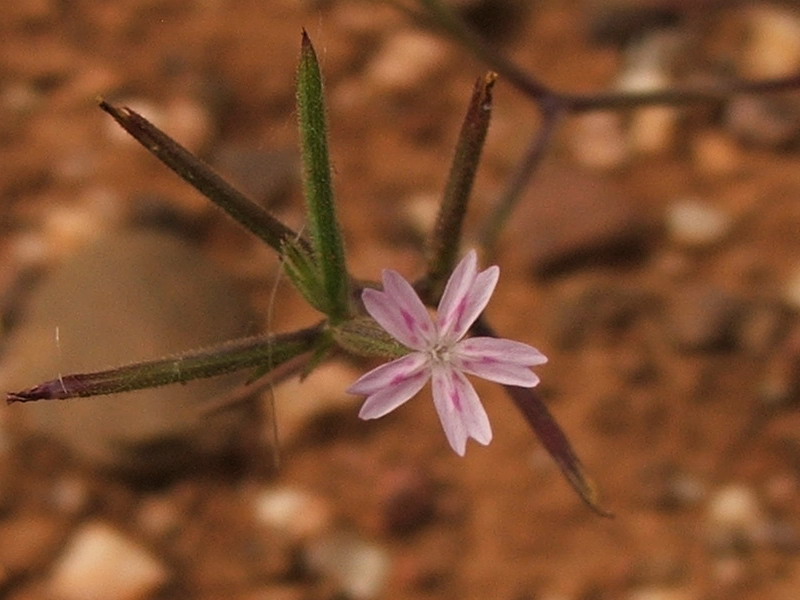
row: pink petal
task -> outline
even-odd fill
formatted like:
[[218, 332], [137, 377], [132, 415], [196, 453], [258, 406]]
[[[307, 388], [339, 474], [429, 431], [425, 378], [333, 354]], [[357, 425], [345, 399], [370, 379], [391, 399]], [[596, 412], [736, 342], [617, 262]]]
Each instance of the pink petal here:
[[363, 419], [373, 419], [381, 417], [390, 412], [408, 400], [420, 391], [430, 376], [427, 358], [423, 353], [412, 353], [371, 370], [360, 378], [348, 388], [347, 393], [368, 396], [358, 415]]
[[548, 359], [540, 351], [533, 347], [517, 341], [502, 338], [486, 337], [471, 337], [458, 342], [454, 348], [460, 357], [479, 358], [489, 358], [496, 361], [528, 366], [533, 366], [546, 363]]
[[452, 365], [460, 370], [498, 383], [523, 387], [533, 387], [539, 383], [539, 378], [528, 367], [547, 362], [547, 358], [536, 349], [526, 344], [510, 340], [487, 337], [476, 337], [463, 340], [454, 347]]
[[347, 393], [366, 396], [371, 395], [416, 374], [418, 372], [427, 370], [428, 357], [422, 353], [414, 352], [379, 366], [363, 375], [347, 389]]
[[433, 395], [434, 403], [447, 438], [454, 451], [461, 456], [465, 454], [467, 438], [471, 437], [480, 443], [486, 445], [492, 440], [492, 432], [487, 415], [473, 387], [463, 374], [454, 369], [439, 367], [432, 370]]
[[461, 338], [485, 308], [495, 288], [499, 275], [499, 268], [495, 266], [489, 268], [477, 274], [477, 253], [472, 249], [457, 266], [448, 280], [445, 290], [438, 307], [438, 321], [439, 335], [441, 339], [453, 342]]
[[428, 340], [433, 337], [435, 329], [429, 313], [410, 284], [396, 271], [385, 269], [383, 273], [383, 292], [372, 289], [365, 289], [362, 293], [362, 300], [368, 313], [391, 335], [404, 345], [415, 350], [422, 350], [426, 348]]

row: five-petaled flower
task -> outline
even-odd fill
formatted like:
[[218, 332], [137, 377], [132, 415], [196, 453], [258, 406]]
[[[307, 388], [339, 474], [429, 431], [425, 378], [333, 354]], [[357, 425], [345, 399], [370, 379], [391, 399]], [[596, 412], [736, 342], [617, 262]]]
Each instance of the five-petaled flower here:
[[378, 418], [392, 411], [418, 393], [428, 380], [432, 380], [433, 400], [447, 438], [454, 451], [463, 457], [469, 436], [484, 445], [492, 440], [492, 432], [487, 415], [472, 384], [465, 378], [465, 372], [502, 384], [533, 388], [540, 380], [529, 368], [548, 361], [543, 354], [529, 345], [514, 341], [489, 337], [474, 337], [462, 339], [486, 306], [498, 281], [499, 269], [496, 265], [478, 273], [476, 252], [472, 250], [461, 260], [448, 280], [434, 321], [409, 282], [395, 271], [387, 269], [382, 273], [383, 291], [364, 289], [362, 299], [366, 310], [386, 331], [412, 352], [378, 367], [362, 376], [348, 389], [350, 393], [367, 396], [359, 414], [362, 419]]

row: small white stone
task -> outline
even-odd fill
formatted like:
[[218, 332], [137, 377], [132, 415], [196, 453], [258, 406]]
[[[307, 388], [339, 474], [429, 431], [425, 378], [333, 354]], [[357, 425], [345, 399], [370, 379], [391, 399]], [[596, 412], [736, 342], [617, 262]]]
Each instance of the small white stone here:
[[345, 392], [347, 388], [364, 373], [359, 370], [341, 363], [329, 362], [318, 367], [307, 377], [301, 381], [297, 379], [289, 380], [275, 387], [274, 394], [278, 424], [279, 441], [285, 443], [291, 440], [317, 416], [327, 411], [346, 408], [355, 408], [363, 399]]
[[674, 202], [668, 207], [666, 217], [666, 224], [668, 232], [672, 240], [682, 245], [696, 247], [711, 245], [721, 240], [730, 230], [732, 223], [731, 217], [727, 214], [706, 202], [696, 199], [687, 199]]
[[621, 114], [612, 112], [594, 112], [581, 115], [573, 119], [573, 132], [569, 139], [573, 156], [579, 164], [593, 169], [608, 170], [622, 166], [630, 158], [630, 146], [625, 134]]
[[307, 556], [309, 563], [314, 570], [337, 581], [346, 595], [356, 600], [368, 600], [379, 597], [383, 592], [390, 564], [389, 556], [384, 549], [346, 532], [338, 532], [317, 541], [308, 547]]
[[434, 193], [420, 193], [406, 200], [404, 204], [404, 211], [410, 224], [417, 233], [428, 235], [433, 229], [439, 212], [439, 208], [441, 200], [440, 194]]
[[[630, 93], [643, 93], [669, 89], [673, 84], [668, 72], [668, 66], [672, 61], [679, 40], [670, 34], [658, 33], [646, 37], [629, 52], [627, 65], [618, 78], [617, 87], [620, 91]], [[628, 140], [632, 151], [649, 154], [664, 151], [671, 145], [675, 135], [679, 114], [675, 107], [663, 106], [643, 108], [633, 111], [628, 132]]]
[[322, 500], [302, 491], [288, 487], [279, 487], [264, 490], [257, 494], [253, 502], [253, 506], [256, 519], [265, 525], [287, 532], [295, 538], [306, 538], [319, 533], [327, 527], [331, 520], [329, 511]]
[[416, 31], [402, 31], [397, 33], [387, 41], [369, 65], [366, 78], [380, 91], [410, 91], [439, 72], [446, 64], [449, 52], [447, 46], [440, 37]]
[[55, 564], [47, 585], [50, 597], [59, 600], [137, 600], [146, 598], [167, 582], [169, 576], [165, 567], [147, 551], [110, 526], [99, 521], [82, 526], [74, 535]]
[[758, 537], [763, 528], [763, 515], [758, 499], [751, 489], [741, 485], [729, 485], [719, 490], [711, 496], [708, 506], [708, 519], [712, 529], [711, 534], [713, 538], [724, 539], [732, 536], [742, 536], [751, 541]]

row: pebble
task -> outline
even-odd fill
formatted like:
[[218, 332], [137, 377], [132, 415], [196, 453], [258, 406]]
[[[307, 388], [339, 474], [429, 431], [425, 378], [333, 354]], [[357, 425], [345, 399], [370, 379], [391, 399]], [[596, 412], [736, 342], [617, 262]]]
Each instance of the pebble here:
[[621, 193], [604, 177], [586, 170], [552, 165], [540, 171], [508, 227], [508, 240], [518, 253], [528, 261], [534, 273], [541, 276], [575, 267], [591, 265], [595, 266], [617, 261], [629, 261], [641, 257], [650, 236], [651, 225], [647, 216], [631, 196]]
[[737, 346], [755, 355], [764, 355], [772, 352], [778, 346], [778, 341], [786, 330], [788, 316], [782, 307], [772, 302], [752, 302], [746, 308], [738, 325]]
[[78, 515], [88, 508], [91, 499], [91, 495], [87, 481], [83, 478], [74, 474], [61, 477], [53, 483], [51, 493], [51, 503], [54, 509], [62, 514], [69, 515]]
[[295, 540], [306, 539], [317, 536], [327, 529], [332, 521], [332, 517], [328, 505], [320, 498], [316, 497], [309, 493], [290, 487], [272, 487], [260, 491], [253, 499], [253, 507], [256, 520], [265, 525], [286, 532]]
[[620, 168], [630, 159], [631, 149], [625, 131], [623, 118], [619, 113], [611, 112], [592, 112], [573, 117], [571, 124], [571, 134], [568, 139], [571, 154], [576, 162], [582, 166], [593, 170], [608, 171]]
[[441, 194], [432, 193], [420, 193], [412, 196], [402, 203], [405, 218], [408, 222], [414, 233], [420, 236], [427, 236], [433, 231], [439, 212], [441, 200]]
[[[321, 365], [301, 381], [297, 378], [286, 381], [274, 387], [274, 400], [277, 406], [279, 437], [281, 443], [292, 444], [316, 418], [327, 412], [339, 410], [353, 410], [362, 401], [359, 397], [347, 394], [345, 390], [362, 375], [363, 371], [340, 362], [328, 362]], [[272, 436], [271, 426], [268, 434]]]
[[707, 497], [707, 487], [704, 481], [694, 474], [685, 471], [675, 464], [659, 465], [646, 469], [642, 476], [639, 494], [643, 502], [660, 510], [677, 510], [697, 505]]
[[646, 311], [651, 304], [652, 298], [638, 290], [621, 287], [608, 282], [599, 282], [591, 280], [583, 281], [574, 278], [556, 299], [554, 317], [548, 320], [551, 326], [552, 336], [560, 347], [568, 350], [577, 348], [586, 342], [587, 338], [608, 332], [612, 334], [629, 326], [636, 317]]
[[[32, 292], [21, 323], [11, 334], [5, 360], [0, 371], [0, 389], [19, 390], [56, 377], [60, 373], [85, 372], [160, 357], [250, 334], [251, 315], [246, 301], [230, 279], [204, 259], [198, 250], [171, 236], [155, 232], [131, 231], [104, 238], [72, 257], [67, 264], [47, 275]], [[207, 459], [231, 447], [253, 420], [249, 408], [206, 415], [201, 408], [243, 381], [247, 374], [238, 374], [179, 385], [72, 401], [27, 403], [9, 408], [27, 430], [54, 437], [91, 465], [146, 474], [175, 472], [202, 456]]]
[[401, 93], [415, 91], [421, 83], [431, 80], [447, 65], [450, 54], [447, 44], [441, 37], [415, 30], [397, 31], [390, 39], [388, 39], [366, 68], [366, 77], [369, 84], [381, 93]]
[[381, 527], [388, 533], [398, 535], [406, 534], [416, 530], [428, 522], [435, 513], [436, 505], [436, 499], [433, 483], [424, 471], [410, 467], [399, 467], [384, 473], [379, 484], [380, 498]]
[[[677, 42], [674, 35], [662, 32], [658, 32], [646, 36], [628, 52], [628, 64], [619, 76], [617, 82], [617, 87], [620, 91], [630, 93], [644, 93], [668, 89], [674, 84], [668, 73], [668, 66], [672, 59]], [[628, 128], [629, 147], [634, 153], [651, 154], [667, 151], [674, 140], [677, 128], [679, 113], [674, 107], [664, 106], [656, 106], [634, 110]]]
[[740, 53], [740, 70], [746, 78], [775, 78], [793, 75], [800, 67], [800, 19], [797, 12], [788, 6], [783, 7], [773, 3], [759, 3], [747, 12], [748, 30], [744, 38], [746, 42]]
[[148, 598], [169, 580], [170, 574], [166, 567], [148, 551], [111, 526], [101, 522], [89, 522], [75, 532], [53, 567], [47, 586], [50, 597], [56, 600], [136, 600]]
[[180, 503], [170, 496], [158, 495], [143, 499], [138, 509], [136, 523], [138, 528], [153, 539], [164, 539], [179, 531], [184, 522], [186, 513], [181, 510]]
[[732, 137], [719, 130], [714, 129], [701, 132], [693, 136], [691, 143], [692, 144], [693, 164], [701, 175], [711, 178], [725, 178], [741, 172], [744, 160], [740, 147]]
[[380, 597], [384, 590], [390, 564], [389, 554], [382, 548], [362, 539], [352, 532], [337, 531], [315, 541], [306, 548], [306, 557], [310, 567], [315, 571], [336, 581], [345, 595], [354, 600], [369, 600]]
[[732, 347], [736, 341], [738, 320], [744, 309], [742, 303], [739, 299], [712, 285], [706, 284], [692, 284], [686, 286], [673, 296], [667, 308], [667, 319], [671, 339], [678, 348], [685, 351], [720, 350]]
[[665, 222], [669, 237], [675, 243], [682, 246], [695, 248], [711, 246], [721, 241], [728, 233], [732, 226], [732, 217], [723, 211], [702, 200], [691, 198], [673, 201], [667, 208]]
[[51, 261], [55, 258], [62, 259], [85, 247], [104, 235], [108, 235], [122, 224], [124, 214], [120, 207], [124, 205], [118, 194], [112, 190], [104, 187], [84, 190], [81, 202], [76, 204], [65, 204], [54, 202], [52, 207], [46, 212], [43, 227], [43, 241], [46, 245], [46, 252]]
[[731, 134], [745, 142], [770, 149], [781, 149], [797, 140], [800, 135], [800, 103], [795, 96], [740, 96], [730, 100], [725, 111], [724, 120], [726, 128]]
[[711, 494], [708, 501], [707, 512], [710, 540], [713, 546], [725, 554], [738, 547], [740, 543], [751, 544], [757, 540], [764, 524], [763, 512], [758, 498], [753, 490], [743, 485], [737, 484], [731, 484], [720, 489]]

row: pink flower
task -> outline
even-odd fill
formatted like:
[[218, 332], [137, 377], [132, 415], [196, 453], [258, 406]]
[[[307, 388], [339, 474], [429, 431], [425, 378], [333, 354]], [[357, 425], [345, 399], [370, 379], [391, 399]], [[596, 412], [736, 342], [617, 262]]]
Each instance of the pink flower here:
[[430, 378], [432, 382], [434, 403], [449, 443], [457, 454], [464, 456], [469, 436], [484, 445], [492, 440], [492, 432], [487, 415], [472, 384], [465, 378], [465, 372], [502, 384], [533, 388], [540, 380], [529, 367], [547, 362], [546, 357], [533, 347], [514, 341], [489, 337], [477, 337], [462, 339], [486, 306], [498, 281], [499, 269], [496, 265], [478, 273], [476, 252], [472, 249], [458, 265], [448, 280], [434, 321], [409, 282], [394, 270], [383, 270], [383, 291], [364, 289], [362, 299], [368, 313], [391, 335], [411, 350], [409, 354], [380, 366], [365, 374], [348, 389], [349, 393], [367, 396], [359, 414], [362, 419], [374, 419], [386, 415], [418, 393]]

